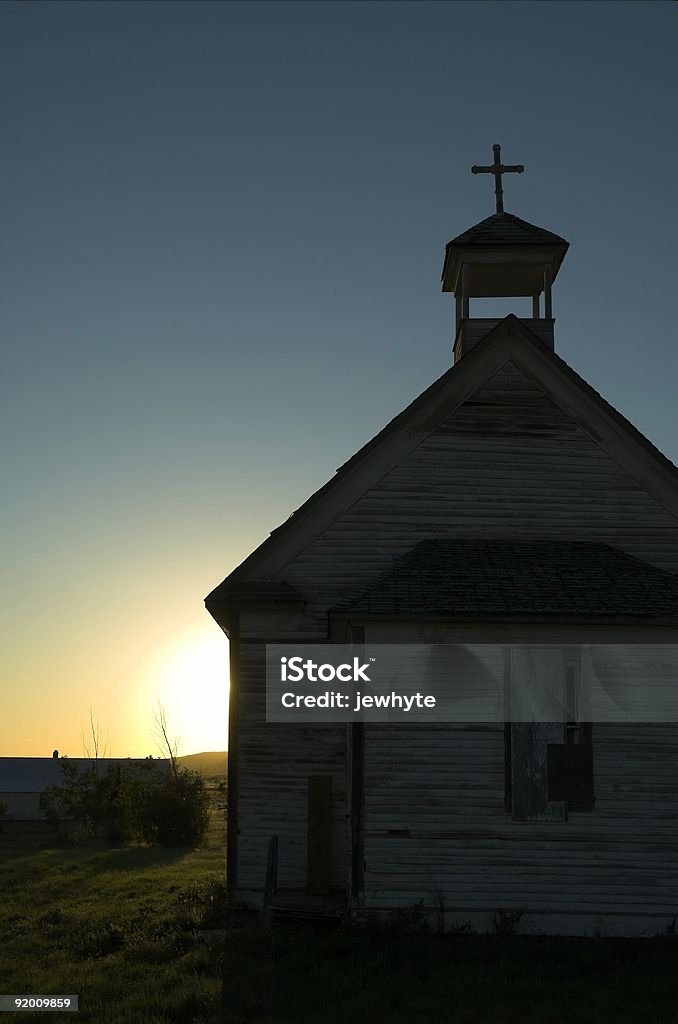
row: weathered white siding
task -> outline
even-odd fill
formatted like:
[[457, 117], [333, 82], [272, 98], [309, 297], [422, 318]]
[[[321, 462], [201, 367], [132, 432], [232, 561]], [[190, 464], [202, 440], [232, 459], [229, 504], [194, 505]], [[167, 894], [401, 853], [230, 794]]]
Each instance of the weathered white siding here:
[[571, 812], [565, 823], [515, 822], [504, 809], [504, 740], [502, 727], [438, 725], [419, 727], [369, 725], [366, 736], [365, 863], [365, 908], [374, 909], [411, 908], [420, 903], [429, 911], [445, 907], [448, 927], [470, 919], [476, 928], [490, 927], [495, 911], [524, 910], [523, 929], [565, 932], [599, 929], [623, 934], [654, 933], [670, 924], [678, 909], [678, 726], [593, 726], [593, 742], [596, 804], [594, 812]]
[[331, 885], [343, 891], [345, 883], [346, 776], [345, 761], [346, 730], [344, 725], [311, 726], [265, 723], [265, 643], [243, 641], [240, 650], [240, 700], [238, 828], [238, 889], [244, 891], [261, 891], [264, 885], [268, 842], [271, 835], [278, 835], [278, 882], [281, 889], [305, 890], [306, 883], [307, 803], [308, 779], [309, 775], [331, 775], [333, 788], [331, 854]]
[[[416, 727], [369, 726], [366, 738], [365, 900], [372, 907], [406, 906], [422, 898], [432, 906], [440, 889], [447, 909], [466, 919], [471, 910], [485, 920], [495, 910], [527, 907], [548, 928], [564, 931], [595, 927], [602, 915], [628, 914], [627, 932], [653, 930], [657, 919], [678, 910], [678, 738], [673, 727], [594, 727], [596, 810], [571, 814], [564, 824], [512, 822], [504, 810], [504, 749], [502, 728]], [[328, 608], [362, 589], [421, 540], [432, 537], [548, 538], [607, 542], [668, 571], [678, 572], [678, 519], [605, 451], [601, 443], [561, 410], [525, 373], [509, 362], [386, 474], [285, 567], [280, 576], [308, 598], [307, 612], [291, 634], [258, 630], [253, 612], [247, 636], [275, 640], [326, 638]], [[282, 726], [264, 723], [264, 643], [243, 641], [240, 654], [239, 889], [262, 890], [269, 835], [280, 835], [279, 885], [304, 889], [306, 860], [306, 780], [310, 774], [333, 774], [333, 885], [345, 883], [345, 730], [341, 727]], [[386, 833], [410, 828], [410, 836]]]
[[326, 609], [352, 592], [359, 593], [373, 578], [421, 540], [431, 537], [496, 536], [518, 539], [536, 536], [610, 543], [667, 571], [678, 572], [678, 520], [605, 452], [603, 448], [536, 386], [525, 374], [509, 362], [429, 436], [304, 550], [281, 574], [286, 581], [302, 590], [312, 602], [307, 625], [311, 631], [324, 621]]

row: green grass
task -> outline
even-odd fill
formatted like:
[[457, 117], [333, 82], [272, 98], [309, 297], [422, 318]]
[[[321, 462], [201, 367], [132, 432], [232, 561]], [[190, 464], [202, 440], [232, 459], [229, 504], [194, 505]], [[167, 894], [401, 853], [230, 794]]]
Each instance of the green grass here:
[[2, 1024], [15, 1020], [76, 1021], [97, 1024], [171, 1024], [215, 1021], [223, 989], [223, 947], [208, 942], [211, 931], [221, 925], [224, 917], [225, 841], [224, 815], [214, 792], [212, 823], [205, 847], [194, 850], [136, 847], [118, 849], [88, 848], [40, 848], [35, 830], [21, 829], [20, 836], [7, 826], [0, 840], [0, 993], [79, 994], [81, 1009], [78, 1014], [3, 1014]]
[[556, 940], [491, 936], [436, 936], [418, 932], [404, 934], [381, 930], [322, 929], [278, 924], [270, 931], [262, 931], [250, 917], [227, 914], [224, 902], [224, 811], [214, 815], [207, 844], [202, 849], [39, 849], [36, 841], [20, 849], [7, 832], [0, 840], [0, 993], [78, 993], [81, 1005], [79, 1014], [3, 1014], [2, 1024], [27, 1020], [89, 1024], [346, 1024], [357, 1020], [364, 1024], [599, 1024], [608, 1021], [618, 1024], [674, 1024], [678, 1018], [678, 940]]

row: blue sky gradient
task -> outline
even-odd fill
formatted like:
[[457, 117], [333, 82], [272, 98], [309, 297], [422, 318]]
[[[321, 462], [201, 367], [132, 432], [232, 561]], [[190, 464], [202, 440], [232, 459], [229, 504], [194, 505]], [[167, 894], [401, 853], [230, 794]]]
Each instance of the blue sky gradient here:
[[[61, 729], [76, 756], [86, 706], [94, 704], [116, 738], [113, 754], [148, 754], [140, 721], [152, 687], [144, 665], [183, 631], [218, 631], [202, 608], [203, 596], [359, 447], [451, 364], [452, 298], [439, 292], [444, 243], [494, 210], [492, 179], [469, 174], [471, 163], [490, 163], [492, 143], [501, 142], [504, 161], [525, 164], [525, 174], [505, 179], [505, 209], [564, 236], [572, 244], [554, 289], [556, 351], [673, 460], [678, 462], [676, 318], [677, 17], [673, 3], [16, 3], [0, 5], [0, 124], [3, 136], [1, 239], [3, 562], [4, 731], [0, 724], [0, 754], [43, 754], [49, 736], [30, 717], [34, 706]], [[188, 745], [225, 746], [225, 683], [215, 683], [205, 736], [188, 731]]]

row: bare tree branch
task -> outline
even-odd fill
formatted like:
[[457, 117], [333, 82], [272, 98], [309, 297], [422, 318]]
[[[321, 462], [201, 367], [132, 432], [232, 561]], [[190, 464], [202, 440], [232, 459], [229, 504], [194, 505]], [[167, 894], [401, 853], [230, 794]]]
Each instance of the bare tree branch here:
[[100, 758], [100, 749], [101, 743], [99, 722], [94, 720], [94, 709], [91, 705], [88, 711], [89, 716], [90, 736], [89, 741], [86, 741], [84, 732], [81, 728], [81, 743], [85, 755], [89, 760], [94, 762], [95, 775], [98, 777], [98, 762]]
[[178, 762], [178, 741], [175, 736], [174, 742], [170, 741], [168, 730], [166, 710], [158, 699], [157, 708], [154, 714], [154, 719], [156, 726], [156, 742], [163, 756], [167, 754], [176, 784], [179, 785]]

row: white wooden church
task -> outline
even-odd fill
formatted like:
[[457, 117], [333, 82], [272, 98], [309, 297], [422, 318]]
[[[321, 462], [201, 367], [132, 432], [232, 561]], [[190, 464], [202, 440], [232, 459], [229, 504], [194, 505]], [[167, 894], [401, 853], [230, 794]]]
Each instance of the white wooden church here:
[[[206, 608], [231, 640], [227, 868], [231, 899], [259, 907], [317, 908], [357, 914], [419, 907], [449, 928], [469, 923], [479, 931], [490, 929], [497, 913], [515, 913], [519, 930], [533, 933], [651, 935], [670, 929], [678, 914], [678, 725], [673, 722], [592, 722], [598, 684], [581, 652], [590, 644], [678, 644], [678, 469], [555, 352], [552, 290], [569, 243], [503, 210], [502, 174], [524, 168], [503, 166], [497, 145], [492, 166], [480, 168], [495, 175], [496, 212], [446, 244], [441, 287], [456, 298], [453, 365], [345, 464], [206, 598]], [[516, 721], [485, 723], [273, 724], [265, 717], [265, 645], [288, 642], [547, 645], [560, 659], [554, 670], [565, 692], [575, 676], [579, 700], [564, 698], [562, 720], [543, 729]], [[532, 317], [474, 318], [473, 298], [531, 297]], [[510, 703], [512, 664], [508, 657], [505, 674], [506, 698]]]

